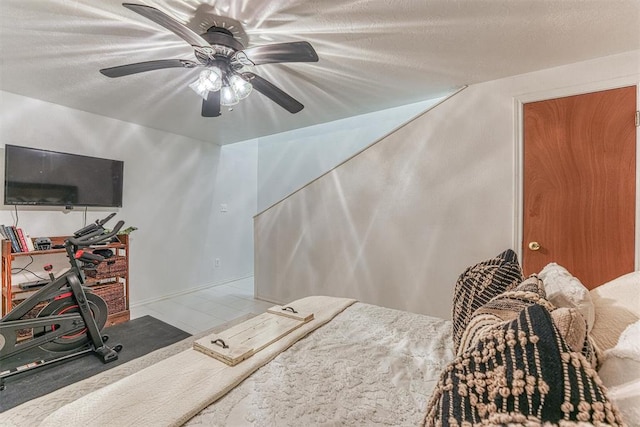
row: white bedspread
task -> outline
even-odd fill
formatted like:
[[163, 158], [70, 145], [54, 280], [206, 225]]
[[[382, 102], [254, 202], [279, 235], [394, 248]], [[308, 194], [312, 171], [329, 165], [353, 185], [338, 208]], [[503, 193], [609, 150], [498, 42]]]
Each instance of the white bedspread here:
[[[364, 425], [416, 426], [422, 422], [428, 399], [442, 369], [453, 357], [450, 321], [359, 303], [355, 303], [336, 316], [332, 321], [303, 338], [279, 355], [275, 352], [265, 353], [261, 362], [272, 360], [242, 381], [248, 374], [236, 378], [237, 387], [223, 397], [218, 376], [209, 369], [203, 370], [201, 363], [218, 362], [213, 359], [192, 350], [171, 357], [171, 362], [162, 361], [61, 408], [45, 420], [45, 425], [63, 426], [76, 425], [128, 425], [143, 426], [178, 425], [195, 416], [186, 423], [191, 426], [239, 426]], [[179, 384], [171, 383], [177, 374], [161, 370], [185, 361], [185, 355], [198, 358], [198, 367], [181, 373]], [[37, 419], [29, 416], [35, 412], [18, 407], [9, 425], [38, 425]], [[96, 387], [91, 378], [83, 390]], [[24, 424], [17, 420], [30, 417], [32, 421]], [[343, 309], [354, 301], [345, 299]], [[322, 324], [334, 315], [325, 315]], [[303, 337], [311, 330], [301, 331]], [[334, 308], [333, 314], [342, 311]], [[193, 400], [201, 400], [194, 406]]]
[[450, 321], [383, 308], [361, 303], [357, 303], [334, 318], [331, 322], [299, 341], [286, 351], [258, 370], [224, 397], [205, 409], [186, 424], [192, 426], [334, 426], [357, 425], [419, 426], [423, 420], [429, 397], [444, 366], [454, 357]]

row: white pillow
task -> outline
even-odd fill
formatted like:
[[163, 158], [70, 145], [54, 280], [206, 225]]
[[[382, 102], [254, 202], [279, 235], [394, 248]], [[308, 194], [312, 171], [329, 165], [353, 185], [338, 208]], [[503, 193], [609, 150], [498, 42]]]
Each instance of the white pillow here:
[[607, 396], [619, 409], [625, 422], [630, 426], [640, 426], [640, 320], [624, 329], [616, 346], [604, 352], [603, 356], [604, 360], [598, 373], [607, 390]]
[[617, 344], [620, 334], [631, 324], [640, 319], [640, 270], [619, 277], [590, 291], [595, 309], [595, 322], [591, 332], [591, 336], [599, 349], [603, 351], [613, 347]]
[[587, 325], [587, 331], [591, 331], [595, 320], [595, 308], [589, 290], [575, 277], [564, 268], [556, 263], [549, 263], [537, 276], [542, 280], [548, 301], [552, 303], [555, 307], [575, 308], [585, 318]]

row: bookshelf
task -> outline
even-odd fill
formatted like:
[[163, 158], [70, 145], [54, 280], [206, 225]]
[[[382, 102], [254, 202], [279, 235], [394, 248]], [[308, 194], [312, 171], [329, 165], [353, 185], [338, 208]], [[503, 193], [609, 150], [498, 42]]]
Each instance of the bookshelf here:
[[[105, 327], [130, 320], [129, 303], [129, 235], [118, 235], [119, 242], [100, 246], [101, 249], [110, 249], [114, 252], [114, 256], [102, 262], [98, 267], [95, 277], [86, 276], [85, 285], [91, 288], [93, 292], [100, 296], [106, 301], [109, 312]], [[2, 316], [6, 315], [11, 309], [35, 292], [34, 290], [22, 290], [17, 283], [13, 283], [12, 268], [14, 262], [23, 257], [33, 257], [35, 268], [40, 272], [38, 265], [46, 265], [46, 257], [56, 254], [65, 254], [65, 249], [38, 250], [27, 252], [11, 252], [11, 244], [9, 240], [2, 240], [1, 244], [2, 260], [1, 268], [2, 272], [2, 290], [0, 311]], [[51, 237], [52, 246], [61, 245], [68, 236]], [[37, 312], [27, 314], [27, 316], [35, 317]], [[46, 273], [39, 274], [46, 278]]]

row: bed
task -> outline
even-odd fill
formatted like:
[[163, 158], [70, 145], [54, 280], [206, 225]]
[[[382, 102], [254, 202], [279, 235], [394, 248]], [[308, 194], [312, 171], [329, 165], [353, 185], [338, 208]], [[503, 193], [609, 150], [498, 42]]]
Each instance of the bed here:
[[[539, 424], [543, 419], [553, 425], [578, 425], [581, 421], [605, 425], [639, 425], [640, 390], [639, 301], [640, 272], [630, 273], [589, 292], [564, 268], [552, 263], [537, 275], [524, 278], [514, 252], [507, 251], [465, 269], [455, 284], [452, 321], [385, 308], [343, 298], [310, 297], [288, 304], [314, 313], [314, 319], [232, 368], [192, 347], [199, 335], [0, 414], [1, 425], [30, 426], [108, 425], [267, 426], [281, 425], [368, 426]], [[543, 347], [546, 339], [552, 347]]]

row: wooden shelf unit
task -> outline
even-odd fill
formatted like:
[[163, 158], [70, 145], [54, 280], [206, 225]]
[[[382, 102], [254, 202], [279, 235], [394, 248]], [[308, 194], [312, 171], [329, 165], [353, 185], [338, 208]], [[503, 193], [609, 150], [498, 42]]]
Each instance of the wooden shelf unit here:
[[[123, 271], [118, 272], [107, 278], [93, 278], [86, 275], [85, 285], [91, 288], [106, 301], [109, 311], [106, 326], [124, 322], [130, 320], [129, 301], [129, 235], [118, 235], [119, 243], [111, 243], [107, 245], [100, 245], [99, 249], [112, 249], [116, 257], [123, 257], [126, 267]], [[26, 257], [41, 257], [56, 254], [65, 254], [65, 249], [38, 250], [29, 252], [12, 253], [10, 240], [1, 240], [2, 263], [1, 268], [2, 273], [1, 316], [5, 315], [20, 301], [31, 295], [35, 290], [22, 290], [19, 286], [12, 283], [12, 264], [17, 258]], [[118, 287], [122, 286], [124, 302], [119, 298], [112, 300], [105, 298], [104, 291], [108, 289], [110, 285]], [[69, 236], [58, 236], [50, 238], [53, 246], [62, 244]], [[109, 262], [107, 258], [103, 263]]]

